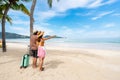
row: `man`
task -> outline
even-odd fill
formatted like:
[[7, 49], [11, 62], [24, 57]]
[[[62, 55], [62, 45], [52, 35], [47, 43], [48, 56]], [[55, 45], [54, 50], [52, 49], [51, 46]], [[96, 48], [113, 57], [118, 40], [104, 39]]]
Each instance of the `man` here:
[[2, 40], [0, 40], [0, 48], [2, 48]]
[[[38, 31], [36, 31], [32, 33], [34, 34], [32, 36], [31, 34], [30, 41], [30, 48], [33, 54], [32, 57], [33, 55], [33, 62], [32, 67], [35, 68], [37, 67], [37, 51], [38, 47], [36, 43], [37, 40], [40, 35], [41, 34], [37, 35], [38, 33]], [[39, 31], [39, 33], [40, 33], [40, 32]]]

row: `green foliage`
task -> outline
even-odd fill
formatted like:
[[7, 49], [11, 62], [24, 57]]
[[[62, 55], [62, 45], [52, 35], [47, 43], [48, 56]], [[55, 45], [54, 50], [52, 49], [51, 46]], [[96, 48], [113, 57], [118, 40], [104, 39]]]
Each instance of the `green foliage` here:
[[1, 4], [0, 7], [0, 12], [6, 9], [6, 6], [9, 4]]
[[48, 4], [51, 9], [52, 6], [52, 0], [48, 0]]
[[15, 3], [11, 5], [11, 8], [14, 10], [20, 10], [20, 6], [16, 3]]
[[33, 0], [20, 0], [23, 1], [28, 2]]
[[3, 14], [0, 13], [0, 22], [1, 20], [1, 19], [3, 15]]
[[[11, 3], [11, 4], [10, 8], [14, 10], [19, 10], [28, 15], [29, 16], [30, 15], [29, 10], [24, 6], [25, 5], [21, 3], [20, 5], [20, 1], [22, 1], [27, 2], [32, 0], [0, 0], [0, 23], [3, 16], [3, 13], [8, 5]], [[6, 19], [10, 24], [12, 24], [12, 18], [10, 18], [7, 14]]]
[[[52, 7], [53, 0], [48, 0], [48, 4], [51, 9]], [[61, 0], [56, 0], [59, 2]]]
[[22, 4], [18, 5], [20, 6], [20, 10], [25, 13], [25, 14], [30, 15], [30, 13], [26, 7]]
[[12, 18], [7, 15], [6, 18], [6, 19], [12, 26]]
[[[0, 22], [3, 22], [1, 21], [2, 19], [4, 10], [5, 10], [7, 5], [9, 4], [7, 3], [5, 4], [1, 4], [0, 7]], [[10, 24], [12, 24], [12, 20], [7, 14], [6, 19]]]
[[[10, 24], [12, 24], [12, 20], [7, 14], [6, 19]], [[2, 22], [2, 20], [3, 14], [0, 14], [0, 22]]]

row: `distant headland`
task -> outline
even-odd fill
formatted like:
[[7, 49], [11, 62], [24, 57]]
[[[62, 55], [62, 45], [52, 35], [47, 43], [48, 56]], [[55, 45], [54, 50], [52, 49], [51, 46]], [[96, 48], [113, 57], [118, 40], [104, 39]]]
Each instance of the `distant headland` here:
[[[13, 39], [22, 38], [20, 39], [26, 38], [30, 38], [30, 36], [23, 35], [15, 33], [6, 32], [6, 39]], [[0, 40], [2, 37], [2, 32], [0, 32]], [[64, 37], [57, 36], [54, 38], [62, 38]], [[45, 37], [49, 37], [51, 35], [45, 35]]]

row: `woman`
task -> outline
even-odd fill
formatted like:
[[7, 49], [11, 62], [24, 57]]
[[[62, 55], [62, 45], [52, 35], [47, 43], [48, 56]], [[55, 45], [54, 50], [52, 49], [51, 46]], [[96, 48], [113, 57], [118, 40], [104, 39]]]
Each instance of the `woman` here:
[[47, 40], [55, 37], [57, 36], [51, 36], [47, 38], [43, 38], [44, 32], [41, 32], [41, 35], [38, 39], [38, 43], [37, 41], [38, 47], [38, 52], [37, 56], [38, 56], [40, 61], [39, 66], [39, 70], [42, 71], [44, 70], [43, 66], [42, 68], [44, 60], [46, 53], [44, 46], [45, 40]]

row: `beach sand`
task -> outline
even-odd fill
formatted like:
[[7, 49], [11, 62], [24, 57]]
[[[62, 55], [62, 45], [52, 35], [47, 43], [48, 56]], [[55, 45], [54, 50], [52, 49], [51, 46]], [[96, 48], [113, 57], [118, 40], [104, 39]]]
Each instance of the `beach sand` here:
[[[31, 65], [32, 63], [32, 57], [30, 57], [30, 64], [28, 68], [24, 69], [20, 69], [20, 65], [22, 54], [23, 56], [26, 52], [27, 54], [27, 49], [28, 49], [26, 44], [16, 43], [7, 43], [7, 52], [3, 53], [1, 47], [0, 50], [0, 80], [120, 80], [120, 51], [110, 50], [89, 49], [76, 49], [64, 48], [46, 47], [47, 54], [45, 59], [44, 64], [45, 70], [41, 72], [40, 72], [38, 67], [35, 69], [33, 69]], [[38, 61], [39, 63], [39, 60]]]

